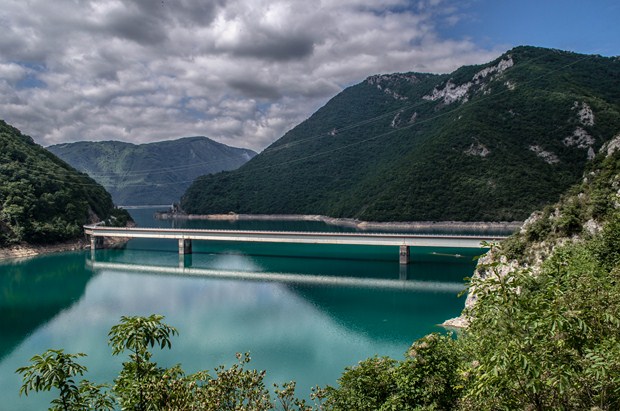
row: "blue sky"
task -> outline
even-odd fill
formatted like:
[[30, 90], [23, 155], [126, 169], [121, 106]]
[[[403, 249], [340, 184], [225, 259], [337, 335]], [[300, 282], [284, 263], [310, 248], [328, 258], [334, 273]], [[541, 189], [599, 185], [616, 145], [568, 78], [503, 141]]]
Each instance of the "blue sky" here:
[[447, 73], [463, 65], [487, 63], [514, 46], [529, 45], [611, 56], [620, 55], [620, 2], [563, 0], [232, 0], [80, 0], [3, 0], [0, 15], [3, 31], [0, 41], [0, 117], [44, 145], [84, 140], [114, 140], [143, 143], [200, 134], [233, 146], [262, 150], [313, 113], [344, 88], [360, 82], [370, 75], [409, 71]]
[[611, 0], [521, 0], [517, 1], [499, 0], [475, 0], [462, 2], [462, 18], [455, 26], [443, 25], [440, 31], [445, 35], [455, 38], [470, 37], [479, 47], [488, 48], [504, 45], [508, 48], [519, 45], [529, 45], [573, 51], [588, 54], [598, 54], [606, 56], [620, 56], [620, 2]]

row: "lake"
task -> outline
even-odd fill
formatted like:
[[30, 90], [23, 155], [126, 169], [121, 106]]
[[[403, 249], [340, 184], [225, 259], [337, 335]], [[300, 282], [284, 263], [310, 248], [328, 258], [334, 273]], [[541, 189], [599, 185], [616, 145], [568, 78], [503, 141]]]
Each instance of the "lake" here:
[[[88, 354], [81, 362], [89, 368], [86, 378], [98, 383], [111, 381], [118, 373], [124, 357], [112, 357], [107, 341], [108, 330], [124, 315], [162, 314], [179, 331], [170, 350], [156, 352], [155, 360], [165, 367], [180, 363], [186, 371], [212, 370], [219, 364], [232, 365], [237, 352], [251, 352], [250, 367], [267, 370], [266, 384], [297, 381], [298, 395], [306, 397], [313, 385], [335, 385], [344, 368], [374, 355], [386, 355], [400, 359], [413, 341], [428, 333], [443, 330], [436, 325], [458, 315], [463, 308], [464, 298], [457, 296], [464, 287], [463, 278], [472, 275], [475, 264], [473, 257], [482, 250], [412, 249], [412, 263], [405, 267], [398, 264], [398, 248], [357, 246], [245, 244], [194, 242], [192, 255], [183, 257], [182, 263], [197, 271], [193, 276], [178, 275], [179, 259], [176, 241], [156, 240], [132, 240], [121, 250], [96, 250], [94, 262], [89, 251], [69, 252], [22, 260], [12, 260], [0, 263], [0, 394], [3, 410], [46, 410], [51, 395], [33, 393], [28, 397], [18, 397], [21, 379], [14, 369], [28, 364], [29, 358], [50, 348]], [[129, 210], [140, 226], [325, 231], [351, 230], [313, 222], [179, 222], [154, 220], [150, 209]]]

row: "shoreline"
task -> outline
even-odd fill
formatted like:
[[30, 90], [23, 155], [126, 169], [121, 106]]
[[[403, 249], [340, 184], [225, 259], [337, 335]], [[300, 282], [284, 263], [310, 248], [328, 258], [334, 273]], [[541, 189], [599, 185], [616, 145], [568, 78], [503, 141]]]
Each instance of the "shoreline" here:
[[[19, 259], [35, 257], [41, 255], [71, 251], [86, 250], [90, 250], [90, 242], [86, 239], [80, 238], [80, 239], [61, 242], [53, 244], [41, 245], [22, 243], [3, 248], [0, 247], [0, 261], [15, 259]], [[106, 238], [103, 248], [118, 248], [123, 246], [129, 240], [126, 238]]]
[[467, 231], [471, 230], [480, 231], [500, 231], [511, 233], [519, 229], [523, 223], [519, 221], [505, 222], [472, 222], [450, 221], [429, 221], [407, 222], [370, 222], [347, 218], [336, 218], [319, 215], [259, 214], [187, 214], [167, 212], [155, 212], [155, 218], [162, 220], [198, 220], [223, 221], [315, 221], [333, 225], [365, 230], [426, 230], [431, 229], [436, 230]]
[[4, 248], [0, 248], [0, 261], [11, 259], [16, 259], [33, 257], [41, 255], [61, 252], [81, 250], [90, 248], [90, 243], [83, 239], [79, 239], [47, 245], [36, 245], [25, 243], [14, 245]]

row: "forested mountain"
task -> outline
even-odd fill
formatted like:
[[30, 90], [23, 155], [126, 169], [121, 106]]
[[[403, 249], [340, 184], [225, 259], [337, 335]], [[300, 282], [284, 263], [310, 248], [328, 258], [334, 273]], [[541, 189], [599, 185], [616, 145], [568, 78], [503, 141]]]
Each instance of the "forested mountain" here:
[[257, 154], [251, 150], [231, 147], [203, 137], [188, 137], [179, 139], [139, 145], [115, 141], [66, 143], [51, 146], [47, 148], [77, 169], [90, 175], [110, 192], [116, 204], [127, 205], [170, 204], [178, 201], [192, 181], [199, 176], [224, 170], [236, 169]]
[[31, 243], [51, 243], [76, 238], [82, 234], [82, 225], [91, 222], [113, 218], [126, 219], [128, 214], [114, 208], [110, 194], [101, 186], [85, 174], [80, 173], [48, 151], [33, 142], [32, 138], [23, 134], [15, 128], [0, 120], [0, 247], [24, 241]]
[[620, 132], [620, 59], [531, 47], [516, 47], [486, 65], [467, 66], [445, 75], [406, 73], [372, 76], [340, 93], [315, 113], [238, 170], [201, 177], [186, 191], [181, 205], [188, 213], [266, 213], [319, 214], [373, 221], [396, 221], [445, 220], [478, 221], [523, 220], [534, 210], [558, 199], [560, 194], [579, 179], [586, 163], [601, 145]]
[[468, 321], [467, 331], [459, 334], [457, 339], [433, 333], [415, 342], [401, 361], [373, 357], [347, 369], [340, 378], [338, 387], [327, 391], [325, 410], [365, 409], [522, 410], [620, 410], [620, 281], [620, 134], [603, 146], [587, 166], [580, 182], [562, 194], [560, 200], [531, 215], [520, 231], [498, 245], [478, 261], [477, 270], [470, 282], [468, 301], [464, 316]]

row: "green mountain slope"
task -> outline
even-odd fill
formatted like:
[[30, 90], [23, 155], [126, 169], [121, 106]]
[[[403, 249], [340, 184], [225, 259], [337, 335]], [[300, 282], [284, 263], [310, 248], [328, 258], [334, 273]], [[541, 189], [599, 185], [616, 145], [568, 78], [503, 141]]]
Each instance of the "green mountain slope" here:
[[107, 219], [113, 215], [119, 216], [124, 213], [115, 210], [109, 193], [87, 175], [80, 173], [13, 127], [0, 120], [0, 247], [24, 241], [32, 243], [51, 243], [80, 237], [83, 225], [90, 222]]
[[455, 338], [449, 335], [430, 334], [413, 343], [402, 360], [372, 357], [346, 369], [338, 381], [338, 388], [328, 387], [324, 408], [330, 410], [369, 409], [518, 410], [620, 410], [620, 280], [620, 133], [614, 139], [605, 144], [586, 169], [582, 179], [563, 194], [559, 201], [531, 215], [518, 233], [496, 245], [478, 261], [476, 271], [469, 285], [469, 294], [461, 325], [468, 327]]
[[202, 177], [189, 188], [182, 200], [182, 206], [188, 213], [268, 213], [319, 214], [373, 221], [459, 220], [464, 221], [523, 220], [534, 210], [558, 199], [559, 195], [579, 178], [587, 161], [601, 145], [620, 131], [620, 60], [531, 47], [517, 47], [485, 65], [463, 67], [450, 74], [442, 75], [411, 73], [372, 76], [361, 83], [346, 89], [311, 116], [238, 170]]
[[237, 168], [257, 154], [250, 150], [230, 147], [204, 137], [189, 137], [176, 140], [137, 145], [115, 141], [66, 143], [48, 147], [49, 150], [79, 170], [88, 174], [101, 184], [111, 193], [115, 203], [125, 205], [167, 204], [179, 201], [180, 197], [195, 178], [202, 175]]

